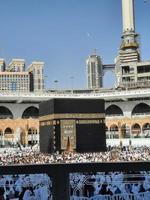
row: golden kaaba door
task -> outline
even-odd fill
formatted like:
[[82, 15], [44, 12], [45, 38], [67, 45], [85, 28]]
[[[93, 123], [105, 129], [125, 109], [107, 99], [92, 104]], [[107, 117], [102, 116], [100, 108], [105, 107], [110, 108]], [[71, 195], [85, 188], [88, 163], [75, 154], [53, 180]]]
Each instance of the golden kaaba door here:
[[60, 124], [61, 128], [60, 127], [61, 135], [61, 148], [62, 150], [66, 150], [67, 148], [67, 143], [69, 138], [70, 145], [72, 149], [76, 149], [76, 125], [75, 120], [60, 120]]

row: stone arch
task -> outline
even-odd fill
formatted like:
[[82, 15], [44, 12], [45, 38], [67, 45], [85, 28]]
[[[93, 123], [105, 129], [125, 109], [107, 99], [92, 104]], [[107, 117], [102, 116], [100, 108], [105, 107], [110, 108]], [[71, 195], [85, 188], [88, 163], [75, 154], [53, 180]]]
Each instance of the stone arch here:
[[23, 113], [22, 116], [22, 118], [27, 119], [31, 117], [32, 118], [38, 118], [39, 116], [39, 109], [33, 106], [29, 106], [31, 107], [26, 108]]
[[110, 130], [114, 131], [118, 131], [118, 126], [116, 124], [112, 124], [110, 127]]
[[150, 106], [145, 103], [140, 103], [138, 104], [134, 107], [132, 111], [132, 115], [142, 115], [146, 114], [146, 115], [150, 114]]
[[12, 146], [14, 142], [14, 133], [13, 129], [9, 128], [11, 127], [6, 127], [8, 128], [5, 128], [4, 133], [4, 140], [5, 146]]
[[141, 128], [139, 124], [137, 123], [136, 123], [132, 125], [131, 130], [132, 136], [137, 138], [140, 137], [141, 132]]
[[150, 123], [145, 123], [142, 127], [142, 136], [148, 138], [150, 137]]
[[123, 116], [123, 112], [121, 108], [119, 106], [112, 104], [114, 105], [111, 105], [108, 107], [107, 108], [105, 112], [106, 112], [106, 116]]
[[0, 119], [7, 119], [8, 118], [13, 119], [13, 115], [11, 111], [6, 107], [4, 106], [0, 106]]
[[117, 125], [116, 124], [112, 124], [110, 127], [110, 138], [113, 138], [111, 139], [115, 138], [119, 138], [119, 134], [118, 130], [119, 130]]
[[4, 134], [13, 134], [13, 130], [9, 127], [7, 127], [4, 132]]
[[130, 127], [128, 125], [124, 124], [121, 126], [121, 134], [122, 138], [130, 138]]
[[32, 127], [28, 129], [28, 145], [32, 145], [33, 146], [35, 144], [39, 143], [39, 134], [37, 129], [33, 127]]

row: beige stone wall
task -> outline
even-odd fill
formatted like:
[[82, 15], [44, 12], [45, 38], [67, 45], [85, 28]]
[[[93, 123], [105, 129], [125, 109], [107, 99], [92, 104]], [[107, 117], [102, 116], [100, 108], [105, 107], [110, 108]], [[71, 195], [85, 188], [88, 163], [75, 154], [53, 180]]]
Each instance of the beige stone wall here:
[[142, 133], [142, 129], [145, 124], [150, 124], [150, 116], [139, 116], [139, 117], [137, 116], [130, 118], [120, 116], [122, 117], [117, 117], [113, 116], [115, 117], [107, 117], [106, 120], [106, 125], [109, 131], [110, 129], [113, 125], [116, 125], [118, 127], [118, 131], [120, 138], [121, 136], [121, 127], [124, 125], [128, 126], [130, 129], [131, 135], [132, 133], [132, 129], [133, 125], [138, 124], [140, 126], [141, 130]]
[[142, 127], [144, 124], [149, 123], [150, 123], [150, 117], [138, 117], [140, 118], [136, 117], [130, 118], [120, 117], [120, 119], [118, 118], [114, 118], [116, 117], [111, 118], [107, 117], [109, 118], [106, 118], [106, 125], [109, 129], [111, 126], [111, 125], [116, 124], [118, 126], [123, 126], [121, 125], [125, 124], [130, 127], [136, 123], [137, 123]]
[[[13, 140], [15, 137], [16, 132], [19, 127], [21, 131], [20, 136], [20, 140], [21, 144], [28, 144], [28, 130], [31, 129], [37, 130], [37, 133], [39, 133], [39, 119], [36, 119], [30, 118], [28, 119], [0, 119], [0, 133], [1, 137], [0, 140], [2, 139], [2, 135], [4, 135], [5, 140], [13, 141]], [[106, 117], [106, 126], [108, 127], [108, 131], [112, 125], [116, 125], [118, 128], [119, 137], [122, 137], [121, 132], [121, 128], [124, 124], [130, 128], [131, 131], [131, 127], [135, 124], [139, 124], [142, 131], [142, 128], [145, 124], [150, 123], [150, 116], [143, 116], [139, 117], [134, 117], [130, 118], [124, 117]], [[13, 131], [12, 132], [11, 134], [5, 134], [7, 128], [9, 128]]]
[[[36, 119], [31, 118], [27, 119], [0, 119], [0, 130], [1, 138], [0, 138], [1, 140], [3, 135], [5, 140], [13, 141], [18, 128], [20, 129], [20, 139], [22, 144], [28, 144], [28, 130], [31, 129], [37, 130], [37, 133], [39, 133], [39, 119]], [[12, 133], [6, 133], [6, 130], [8, 130], [8, 128], [11, 129]]]

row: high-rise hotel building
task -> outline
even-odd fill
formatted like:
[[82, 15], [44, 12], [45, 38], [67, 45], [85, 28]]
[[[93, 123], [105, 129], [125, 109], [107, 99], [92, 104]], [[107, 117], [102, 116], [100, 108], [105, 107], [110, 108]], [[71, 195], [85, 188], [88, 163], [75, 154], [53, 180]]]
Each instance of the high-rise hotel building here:
[[28, 66], [28, 67], [26, 70], [25, 64], [25, 60], [23, 59], [12, 59], [12, 61], [7, 66], [4, 59], [0, 59], [0, 91], [15, 92], [42, 92], [44, 89], [44, 73], [43, 75], [44, 62], [32, 62], [32, 64]]
[[89, 89], [99, 89], [97, 88], [103, 87], [103, 78], [102, 80], [103, 75], [102, 62], [100, 56], [93, 54], [95, 55], [90, 55], [86, 61], [87, 71], [88, 90]]

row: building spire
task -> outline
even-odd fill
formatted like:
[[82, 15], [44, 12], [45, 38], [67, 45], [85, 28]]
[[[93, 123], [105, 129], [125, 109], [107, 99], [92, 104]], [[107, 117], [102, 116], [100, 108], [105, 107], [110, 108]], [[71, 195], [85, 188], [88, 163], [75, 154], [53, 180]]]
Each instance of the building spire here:
[[[134, 0], [122, 0], [122, 15], [123, 27], [122, 25], [123, 30], [120, 48], [119, 53], [115, 60], [115, 68], [117, 80], [117, 84], [115, 85], [119, 86], [123, 85], [126, 82], [134, 82], [136, 81], [136, 77], [137, 76], [133, 77], [133, 73], [136, 72], [136, 69], [134, 69], [136, 65], [135, 63], [140, 62], [140, 55], [139, 40], [139, 36], [135, 31], [135, 23], [134, 4]], [[128, 77], [125, 77], [126, 74], [128, 74]], [[129, 74], [131, 74], [131, 77], [129, 77]]]
[[134, 8], [134, 0], [122, 0], [122, 12], [123, 28], [123, 33], [130, 32], [135, 32], [135, 23]]
[[[122, 0], [122, 15], [123, 27], [122, 42], [120, 48], [123, 52], [127, 52], [127, 50], [129, 54], [130, 52], [131, 58], [129, 55], [129, 59], [127, 59], [128, 62], [132, 61], [139, 61], [140, 59], [139, 51], [138, 34], [135, 33], [135, 24], [134, 7], [134, 0]], [[133, 53], [132, 55], [133, 52], [137, 54], [136, 56], [136, 60], [135, 59], [135, 54], [132, 58]], [[123, 60], [125, 58], [125, 60], [122, 61], [124, 62], [126, 59], [126, 57], [123, 56]]]
[[98, 49], [94, 48], [94, 55], [97, 55], [97, 50]]

